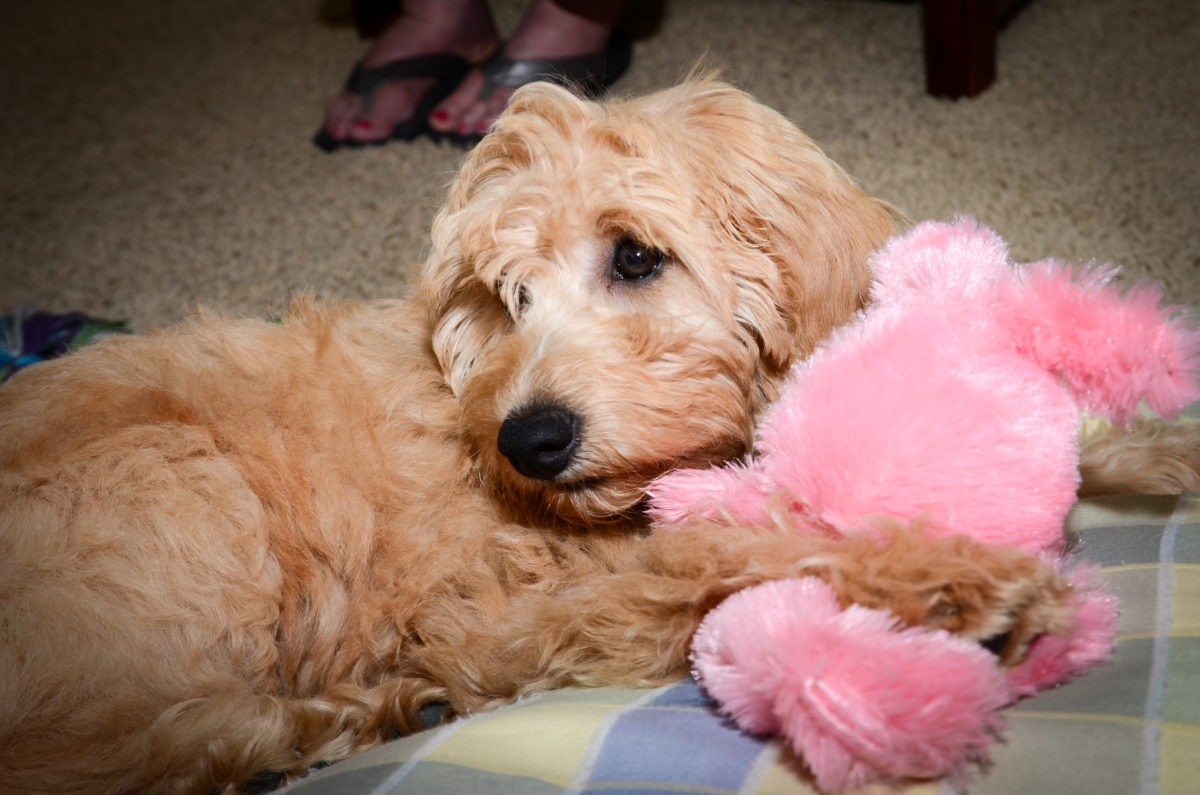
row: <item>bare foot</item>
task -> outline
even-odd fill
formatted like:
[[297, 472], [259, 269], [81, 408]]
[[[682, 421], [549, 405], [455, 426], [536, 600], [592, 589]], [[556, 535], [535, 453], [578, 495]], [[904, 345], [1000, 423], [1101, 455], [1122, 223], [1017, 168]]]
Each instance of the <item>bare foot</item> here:
[[[551, 59], [587, 55], [604, 51], [611, 35], [621, 3], [608, 3], [604, 12], [591, 16], [582, 16], [560, 7], [550, 0], [535, 0], [513, 34], [504, 44], [505, 55], [515, 60], [532, 59]], [[436, 132], [472, 136], [484, 134], [506, 106], [516, 88], [500, 85], [481, 97], [485, 82], [482, 70], [477, 68], [469, 72], [458, 88], [439, 104], [430, 115], [429, 126]]]
[[[473, 63], [481, 62], [499, 46], [500, 40], [485, 0], [405, 0], [401, 16], [391, 23], [367, 51], [361, 62], [364, 68], [375, 67], [400, 58], [437, 53], [454, 53]], [[327, 105], [324, 128], [333, 139], [366, 142], [386, 139], [397, 124], [407, 119], [434, 82], [431, 77], [390, 82], [379, 87], [372, 97], [368, 108], [364, 108], [362, 97], [351, 93], [340, 94]]]

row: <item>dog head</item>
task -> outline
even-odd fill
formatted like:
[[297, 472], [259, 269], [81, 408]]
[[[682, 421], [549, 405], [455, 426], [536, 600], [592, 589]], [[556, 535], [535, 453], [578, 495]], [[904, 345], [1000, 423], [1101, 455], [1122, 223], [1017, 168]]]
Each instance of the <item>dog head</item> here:
[[670, 468], [711, 464], [744, 453], [749, 447], [756, 418], [774, 396], [790, 365], [863, 304], [869, 285], [868, 255], [893, 229], [888, 208], [868, 197], [796, 127], [737, 89], [699, 78], [643, 98], [597, 105], [546, 83], [521, 88], [493, 129], [468, 157], [433, 227], [433, 245], [419, 292], [430, 313], [433, 349], [461, 408], [461, 426], [485, 478], [515, 505], [584, 525], [599, 525], [637, 512], [647, 483]]

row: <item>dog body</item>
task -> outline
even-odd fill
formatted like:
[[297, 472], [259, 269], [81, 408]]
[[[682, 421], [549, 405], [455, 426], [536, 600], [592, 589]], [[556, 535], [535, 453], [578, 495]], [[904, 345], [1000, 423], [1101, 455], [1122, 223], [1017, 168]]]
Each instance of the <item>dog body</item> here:
[[825, 577], [842, 597], [982, 640], [1020, 626], [1032, 636], [1062, 626], [1069, 594], [1052, 570], [1032, 557], [897, 528], [891, 543], [804, 536], [764, 527], [717, 533], [700, 520], [670, 533], [652, 533], [641, 511], [645, 486], [672, 467], [709, 465], [747, 452], [756, 420], [794, 362], [863, 304], [869, 280], [866, 256], [894, 229], [890, 212], [861, 192], [790, 123], [727, 86], [700, 80], [639, 100], [597, 106], [545, 84], [521, 90], [490, 136], [471, 154], [434, 226], [432, 253], [416, 293], [405, 301], [325, 307], [301, 301], [281, 324], [200, 317], [173, 330], [106, 341], [21, 374], [0, 391], [0, 787], [6, 791], [212, 791], [268, 770], [293, 775], [417, 727], [418, 707], [439, 699], [461, 714], [558, 685], [660, 682], [686, 673], [688, 642], [702, 615], [727, 594], [764, 580], [808, 574]]

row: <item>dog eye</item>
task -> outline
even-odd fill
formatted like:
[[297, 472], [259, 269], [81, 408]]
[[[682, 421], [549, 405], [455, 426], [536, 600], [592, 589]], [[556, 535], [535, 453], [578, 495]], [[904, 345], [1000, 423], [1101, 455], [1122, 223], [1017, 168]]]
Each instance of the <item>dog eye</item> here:
[[662, 252], [630, 238], [623, 238], [616, 243], [612, 258], [612, 271], [614, 280], [640, 282], [653, 278], [660, 270], [665, 258]]
[[517, 286], [515, 290], [498, 281], [493, 288], [494, 293], [498, 296], [500, 305], [510, 322], [516, 323], [529, 306], [531, 302], [531, 296], [526, 286], [522, 285]]

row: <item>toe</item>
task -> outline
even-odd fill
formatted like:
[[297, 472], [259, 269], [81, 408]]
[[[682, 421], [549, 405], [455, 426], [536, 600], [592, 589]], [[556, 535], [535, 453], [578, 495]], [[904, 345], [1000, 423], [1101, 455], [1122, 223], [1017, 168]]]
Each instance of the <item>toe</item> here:
[[431, 127], [440, 132], [472, 136], [485, 134], [506, 106], [513, 93], [513, 88], [497, 86], [485, 97], [479, 96], [485, 78], [480, 70], [474, 70], [464, 78], [460, 86], [431, 112], [428, 122]]
[[456, 128], [459, 133], [468, 136], [472, 136], [479, 135], [486, 131], [484, 127], [486, 120], [482, 111], [482, 104], [477, 102], [468, 107], [462, 115]]
[[511, 87], [498, 87], [485, 98], [479, 99], [471, 104], [462, 115], [459, 126], [459, 131], [464, 134], [474, 136], [486, 134], [506, 106], [514, 91]]
[[380, 86], [372, 96], [369, 109], [366, 113], [357, 113], [348, 126], [348, 137], [361, 142], [377, 141], [388, 137], [397, 125], [407, 120], [412, 114], [421, 97], [432, 85], [433, 81], [422, 79], [410, 79]]
[[473, 69], [463, 79], [459, 86], [437, 105], [431, 113], [428, 122], [434, 130], [445, 133], [464, 132], [466, 128], [467, 117], [478, 96], [484, 80], [481, 70]]
[[496, 120], [504, 111], [515, 90], [510, 88], [498, 88], [482, 102], [478, 104], [480, 111], [476, 119], [476, 129], [481, 134], [486, 134]]
[[361, 104], [358, 97], [350, 94], [342, 94], [330, 101], [326, 108], [324, 128], [332, 138], [343, 139], [349, 135], [353, 124], [361, 110]]

